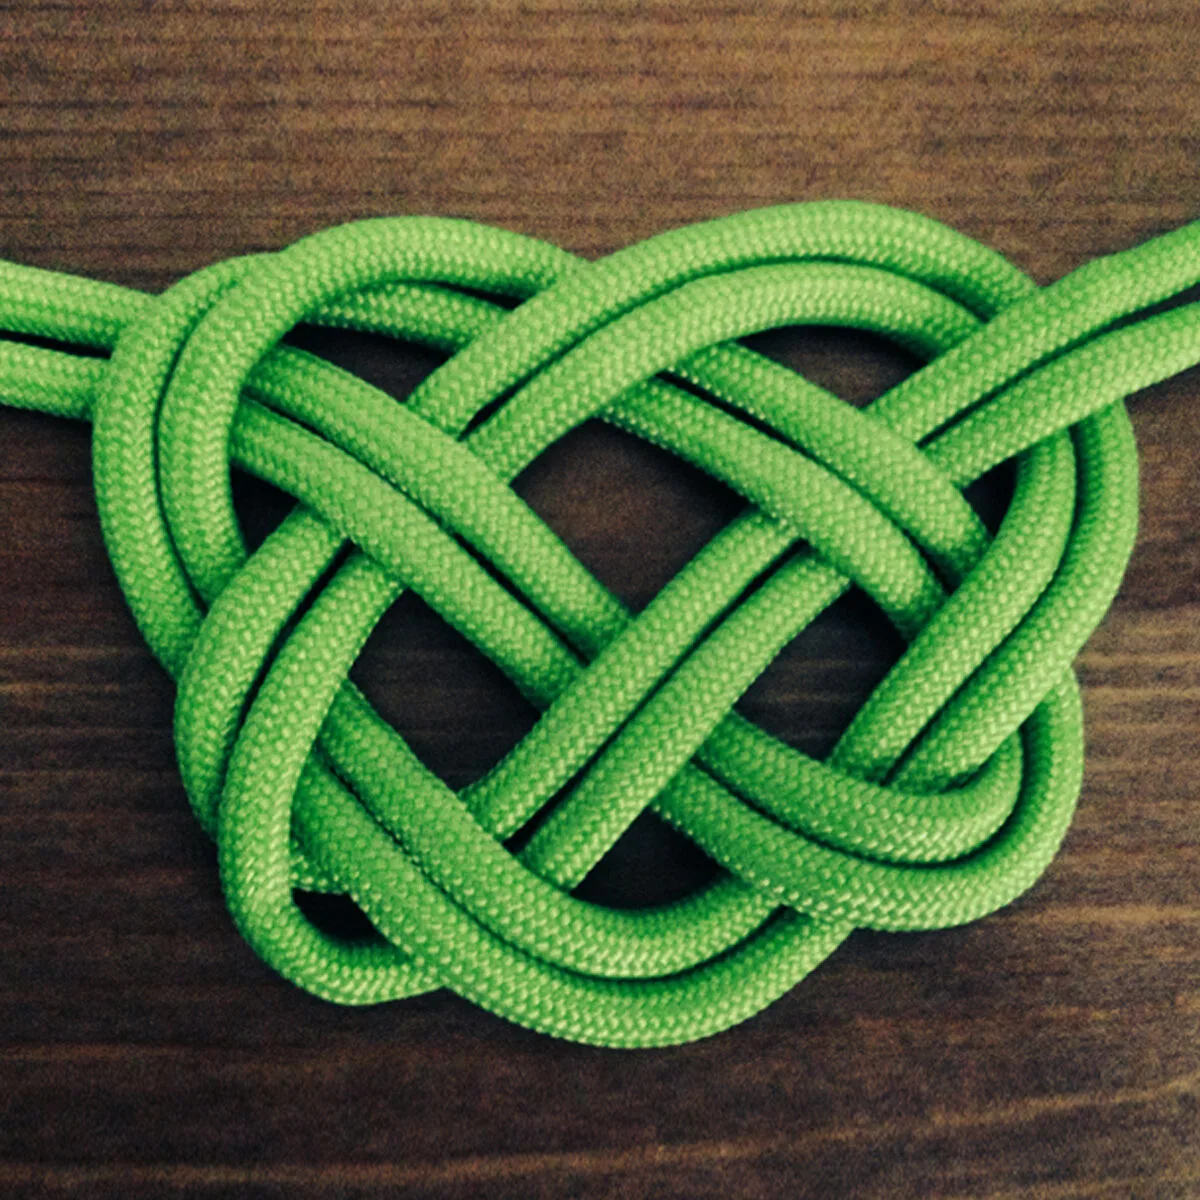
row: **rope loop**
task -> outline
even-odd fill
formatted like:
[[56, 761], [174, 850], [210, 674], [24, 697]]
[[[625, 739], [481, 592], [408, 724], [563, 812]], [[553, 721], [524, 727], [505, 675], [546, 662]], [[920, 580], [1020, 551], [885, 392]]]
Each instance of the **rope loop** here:
[[[158, 297], [0, 262], [0, 397], [0, 402], [92, 421], [98, 510], [115, 571], [148, 644], [178, 683], [175, 728], [180, 771], [199, 824], [217, 840], [223, 891], [238, 928], [267, 963], [301, 987], [336, 1002], [364, 1005], [446, 986], [500, 1015], [555, 1036], [610, 1046], [660, 1046], [707, 1036], [755, 1014], [818, 966], [854, 928], [930, 929], [971, 921], [1015, 899], [1043, 873], [1067, 831], [1083, 778], [1081, 705], [1071, 663], [1115, 596], [1136, 536], [1138, 463], [1124, 398], [1200, 361], [1200, 304], [1161, 304], [1200, 281], [1200, 222], [1087, 266], [1044, 289], [977, 242], [919, 215], [855, 201], [764, 208], [668, 232], [591, 264], [528, 236], [432, 216], [371, 219], [317, 233], [280, 252], [230, 260], [194, 273]], [[740, 493], [747, 505], [639, 614], [608, 592], [510, 487], [520, 472], [573, 427], [596, 417], [668, 450]], [[479, 781], [456, 793], [426, 767], [348, 678], [371, 630], [404, 589], [411, 589], [502, 670], [542, 714], [531, 733]], [[852, 586], [869, 595], [907, 646], [824, 762], [808, 757], [739, 716], [734, 704], [791, 640]], [[761, 330], [800, 324], [867, 329], [913, 352], [925, 365], [865, 409], [855, 408], [741, 342]], [[582, 901], [573, 890], [646, 809], [689, 837], [722, 867], [715, 881], [675, 904], [628, 911]], [[431, 347], [449, 356], [403, 403], [282, 339], [301, 322], [372, 332]], [[230, 466], [260, 477], [296, 498], [292, 513], [250, 554], [232, 504]], [[314, 927], [295, 903], [296, 889], [345, 893], [363, 910], [378, 936], [343, 940]], [[994, 537], [962, 496], [965, 486], [1008, 459], [1016, 462], [1014, 497]]]

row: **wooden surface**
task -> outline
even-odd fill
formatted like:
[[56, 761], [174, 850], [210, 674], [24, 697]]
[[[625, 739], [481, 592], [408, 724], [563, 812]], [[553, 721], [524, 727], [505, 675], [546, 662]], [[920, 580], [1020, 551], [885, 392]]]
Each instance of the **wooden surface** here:
[[[222, 906], [213, 854], [192, 822], [173, 766], [170, 688], [138, 638], [106, 563], [90, 487], [87, 429], [0, 410], [0, 1194], [20, 1196], [202, 1197], [1200, 1197], [1200, 373], [1192, 371], [1132, 401], [1144, 466], [1144, 526], [1120, 600], [1081, 658], [1090, 748], [1082, 807], [1061, 855], [1027, 898], [963, 930], [906, 936], [859, 934], [794, 992], [746, 1026], [695, 1046], [636, 1055], [573, 1047], [514, 1028], [446, 994], [361, 1012], [328, 1007], [281, 982], [239, 941]], [[474, 216], [597, 255], [679, 223], [771, 202], [850, 195], [923, 210], [995, 246], [1042, 281], [1200, 215], [1200, 20], [1193, 0], [648, 4], [117, 3], [0, 3], [0, 256], [155, 289], [218, 257], [279, 247], [310, 230], [367, 214], [422, 212]], [[736, 508], [725, 493], [628, 438], [584, 428], [527, 473], [522, 490], [605, 582], [642, 604]], [[425, 758], [455, 784], [476, 776], [529, 728], [530, 715], [487, 667], [416, 604], [402, 604], [372, 640], [357, 675]], [[808, 750], [827, 746], [896, 651], [869, 611], [848, 603], [788, 651], [745, 701], [745, 711]], [[912, 366], [868, 339], [797, 332], [765, 338], [765, 348], [864, 399]], [[700, 857], [643, 825], [592, 889], [613, 900], [669, 894], [705, 872]], [[322, 348], [402, 392], [431, 362], [377, 343], [327, 338]], [[241, 499], [278, 516], [279, 500], [250, 485]]]

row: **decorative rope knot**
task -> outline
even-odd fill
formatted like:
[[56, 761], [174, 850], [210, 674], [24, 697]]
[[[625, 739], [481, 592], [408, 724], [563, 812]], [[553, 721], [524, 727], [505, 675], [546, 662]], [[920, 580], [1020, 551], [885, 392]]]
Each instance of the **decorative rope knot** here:
[[[108, 360], [11, 340], [0, 342], [0, 395], [5, 402], [94, 420], [94, 471], [104, 533], [118, 577], [150, 646], [178, 683], [176, 736], [181, 773], [200, 824], [218, 840], [223, 887], [235, 922], [262, 958], [303, 988], [340, 1003], [373, 1003], [444, 985], [515, 1021], [565, 1038], [623, 1047], [676, 1043], [711, 1034], [759, 1011], [821, 962], [856, 927], [922, 930], [970, 921], [1012, 900], [1041, 874], [1064, 837], [1082, 782], [1081, 710], [1070, 663], [1113, 599], [1136, 535], [1136, 455], [1123, 397], [1200, 361], [1200, 305], [1142, 313], [1200, 280], [1200, 223], [1083, 268], [1043, 291], [994, 252], [926, 218], [875, 205], [832, 201], [759, 210], [666, 233], [592, 264], [533, 239], [453, 219], [373, 219], [315, 234], [276, 254], [231, 260], [195, 273], [159, 297], [8, 264], [0, 265], [0, 328], [112, 351]], [[636, 617], [599, 583], [508, 486], [550, 443], [593, 416], [664, 447], [740, 492], [748, 506]], [[489, 657], [543, 713], [531, 733], [482, 779], [457, 794], [429, 771], [347, 677], [369, 633], [403, 588], [410, 588]], [[739, 716], [732, 706], [785, 645], [853, 584], [872, 597], [908, 647], [823, 763], [803, 755]], [[855, 326], [897, 341], [928, 364], [861, 411], [735, 339], [792, 323]], [[724, 871], [680, 903], [623, 911], [582, 901], [571, 891], [647, 807], [696, 842]], [[404, 403], [280, 340], [300, 321], [390, 334], [452, 354]], [[290, 492], [296, 508], [250, 555], [230, 501], [230, 463]], [[348, 893], [382, 936], [342, 941], [312, 926], [294, 902], [294, 888]], [[994, 538], [961, 494], [963, 487], [1008, 458], [1016, 461], [1014, 498]], [[505, 843], [536, 817], [542, 819], [518, 853]]]

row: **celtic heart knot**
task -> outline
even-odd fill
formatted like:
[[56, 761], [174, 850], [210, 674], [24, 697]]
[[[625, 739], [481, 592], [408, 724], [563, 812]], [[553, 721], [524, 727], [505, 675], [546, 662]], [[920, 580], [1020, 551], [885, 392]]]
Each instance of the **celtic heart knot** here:
[[[857, 927], [922, 930], [970, 921], [1012, 900], [1041, 875], [1065, 835], [1082, 783], [1081, 705], [1070, 663], [1114, 597], [1136, 535], [1136, 455], [1123, 397], [1200, 359], [1195, 304], [1129, 319], [1200, 278], [1200, 233], [1191, 226], [1039, 288], [997, 254], [929, 219], [876, 205], [831, 201], [759, 210], [669, 232], [590, 264], [540, 241], [456, 219], [373, 218], [315, 234], [278, 253], [231, 260], [197, 272], [158, 297], [9, 265], [0, 270], [0, 327], [112, 350], [108, 360], [12, 341], [0, 343], [0, 399], [94, 421], [94, 474], [106, 545], [141, 631], [177, 684], [176, 737], [181, 774], [200, 824], [217, 839], [223, 890], [237, 925], [262, 958], [299, 985], [338, 1003], [373, 1003], [445, 985], [511, 1019], [558, 1036], [613, 1046], [659, 1045], [702, 1037], [750, 1016], [794, 985]], [[746, 507], [636, 616], [599, 583], [509, 486], [527, 465], [574, 426], [596, 417], [669, 450], [744, 496]], [[403, 589], [411, 589], [492, 660], [542, 713], [531, 733], [481, 779], [457, 794], [427, 768], [347, 677], [371, 630]], [[908, 645], [824, 762], [808, 757], [745, 720], [733, 705], [782, 648], [852, 585], [867, 593]], [[862, 410], [738, 342], [761, 330], [794, 324], [856, 326], [897, 342], [927, 364]], [[572, 890], [647, 808], [698, 844], [723, 869], [712, 883], [668, 906], [626, 911], [583, 901]], [[403, 403], [281, 339], [301, 321], [391, 335], [450, 355]], [[290, 492], [297, 506], [251, 554], [231, 503], [230, 464]], [[372, 940], [340, 939], [312, 925], [295, 902], [295, 888], [347, 893], [379, 932]], [[1007, 459], [1015, 460], [1014, 497], [993, 537], [961, 489]]]

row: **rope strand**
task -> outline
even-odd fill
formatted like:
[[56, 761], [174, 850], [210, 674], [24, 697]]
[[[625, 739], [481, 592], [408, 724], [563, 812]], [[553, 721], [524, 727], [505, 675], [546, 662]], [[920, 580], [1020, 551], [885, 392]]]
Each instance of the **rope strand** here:
[[[537, 240], [459, 220], [412, 217], [366, 220], [315, 234], [278, 253], [231, 260], [200, 271], [158, 296], [0, 262], [0, 403], [93, 421], [94, 480], [106, 546], [139, 628], [178, 687], [174, 727], [181, 773], [199, 824], [218, 841], [222, 886], [235, 923], [258, 954], [292, 982], [334, 1002], [365, 1005], [446, 986], [506, 1018], [562, 1038], [625, 1048], [682, 1043], [726, 1029], [770, 1004], [823, 961], [854, 928], [927, 929], [966, 923], [1010, 902], [1040, 877], [1065, 835], [1081, 790], [1081, 700], [1070, 664], [1116, 595], [1136, 535], [1138, 463], [1124, 398], [1200, 361], [1200, 304], [1159, 305], [1200, 282], [1200, 222], [1086, 266], [1043, 290], [995, 253], [928, 218], [864, 202], [822, 202], [763, 209], [668, 232], [591, 264]], [[511, 481], [560, 436], [596, 417], [667, 449], [736, 490], [748, 506], [636, 617], [601, 585], [510, 488]], [[483, 778], [457, 794], [431, 773], [347, 678], [371, 630], [403, 589], [411, 589], [495, 663], [543, 714], [531, 733]], [[822, 763], [744, 720], [733, 706], [785, 646], [852, 585], [870, 595], [908, 647]], [[869, 329], [918, 355], [926, 365], [863, 411], [746, 348], [738, 338], [790, 323]], [[717, 880], [673, 905], [620, 911], [571, 894], [644, 810], [670, 823], [720, 864]], [[404, 403], [281, 340], [300, 321], [385, 334], [450, 354]], [[232, 506], [231, 464], [291, 493], [293, 513], [250, 555]], [[378, 932], [374, 940], [340, 940], [311, 925], [294, 900], [296, 888], [351, 896]], [[1007, 459], [1016, 462], [1015, 497], [992, 538], [961, 490]], [[516, 853], [504, 844], [536, 818], [539, 827]]]

